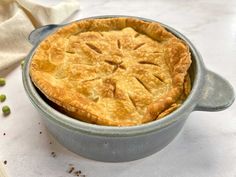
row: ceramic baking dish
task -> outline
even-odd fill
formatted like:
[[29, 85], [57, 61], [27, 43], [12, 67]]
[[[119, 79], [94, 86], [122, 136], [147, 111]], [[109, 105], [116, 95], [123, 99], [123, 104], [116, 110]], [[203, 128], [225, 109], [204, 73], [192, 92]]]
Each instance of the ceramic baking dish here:
[[[53, 32], [66, 25], [52, 25], [44, 26], [33, 31], [29, 36], [29, 40], [33, 45], [33, 47], [26, 58], [23, 70], [23, 81], [26, 92], [33, 104], [42, 115], [44, 121], [48, 129], [59, 142], [70, 150], [82, 156], [99, 161], [114, 162], [130, 161], [142, 158], [152, 154], [162, 149], [175, 138], [182, 128], [190, 113], [194, 111], [218, 111], [223, 110], [231, 105], [234, 100], [234, 92], [232, 87], [229, 82], [217, 74], [207, 69], [204, 64], [201, 55], [190, 41], [183, 35], [174, 29], [166, 25], [162, 24], [167, 30], [183, 40], [189, 45], [192, 57], [192, 62], [190, 70], [192, 85], [192, 89], [190, 94], [182, 106], [172, 113], [161, 119], [138, 126], [124, 127], [116, 127], [96, 125], [87, 123], [71, 118], [55, 109], [35, 87], [31, 80], [29, 73], [29, 68], [32, 57], [40, 42]], [[109, 18], [120, 17], [118, 16], [101, 16], [97, 17], [89, 17], [92, 18]], [[145, 18], [133, 17], [150, 22], [154, 22], [154, 20], [144, 19]]]

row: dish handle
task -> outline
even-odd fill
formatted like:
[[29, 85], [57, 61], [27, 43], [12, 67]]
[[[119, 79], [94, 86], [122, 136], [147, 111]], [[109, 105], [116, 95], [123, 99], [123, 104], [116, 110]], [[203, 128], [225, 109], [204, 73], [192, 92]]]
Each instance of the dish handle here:
[[229, 107], [234, 102], [235, 96], [233, 88], [229, 82], [219, 75], [211, 71], [207, 70], [205, 77], [206, 80], [199, 100], [194, 110], [197, 111], [220, 111], [225, 109]]
[[43, 39], [48, 35], [54, 31], [54, 30], [60, 26], [61, 25], [51, 24], [50, 25], [46, 25], [38, 28], [32, 31], [29, 36], [28, 38], [29, 42], [33, 45], [35, 45]]

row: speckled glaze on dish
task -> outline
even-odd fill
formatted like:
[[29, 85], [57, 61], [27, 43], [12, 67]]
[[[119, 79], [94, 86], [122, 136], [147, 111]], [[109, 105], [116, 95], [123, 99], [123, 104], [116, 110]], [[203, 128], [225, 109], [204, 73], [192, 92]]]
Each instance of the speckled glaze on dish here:
[[[190, 69], [190, 73], [192, 82], [192, 91], [182, 106], [172, 113], [162, 119], [137, 126], [125, 127], [115, 127], [96, 125], [87, 123], [73, 119], [59, 112], [52, 107], [39, 95], [30, 78], [29, 73], [29, 68], [32, 56], [40, 42], [47, 36], [64, 25], [47, 25], [33, 31], [29, 36], [29, 40], [34, 46], [26, 58], [25, 64], [23, 70], [23, 81], [26, 92], [34, 106], [42, 113], [45, 123], [49, 130], [59, 142], [70, 150], [82, 156], [99, 161], [116, 162], [130, 161], [142, 158], [152, 154], [162, 149], [175, 138], [182, 128], [189, 114], [193, 111], [218, 111], [223, 110], [230, 106], [234, 100], [234, 92], [230, 83], [214, 72], [207, 70], [203, 63], [201, 55], [187, 38], [174, 29], [166, 25], [162, 24], [166, 29], [186, 42], [190, 48], [192, 56], [192, 64]], [[101, 16], [97, 17], [89, 17], [92, 18], [107, 18], [120, 17], [118, 16]], [[152, 20], [136, 17], [145, 21], [155, 22]]]

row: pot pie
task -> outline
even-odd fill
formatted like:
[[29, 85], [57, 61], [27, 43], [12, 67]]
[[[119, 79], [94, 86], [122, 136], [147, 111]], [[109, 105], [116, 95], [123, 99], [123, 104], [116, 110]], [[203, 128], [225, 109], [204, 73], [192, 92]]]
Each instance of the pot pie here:
[[112, 126], [130, 126], [142, 124], [162, 118], [177, 109], [184, 101], [189, 94], [191, 87], [188, 71], [191, 63], [191, 59], [189, 49], [185, 43], [163, 28], [160, 24], [153, 22], [147, 22], [134, 18], [109, 18], [105, 19], [91, 19], [74, 22], [59, 29], [40, 43], [33, 56], [30, 66], [30, 72], [31, 78], [34, 84], [48, 99], [54, 103], [69, 116], [89, 123]]

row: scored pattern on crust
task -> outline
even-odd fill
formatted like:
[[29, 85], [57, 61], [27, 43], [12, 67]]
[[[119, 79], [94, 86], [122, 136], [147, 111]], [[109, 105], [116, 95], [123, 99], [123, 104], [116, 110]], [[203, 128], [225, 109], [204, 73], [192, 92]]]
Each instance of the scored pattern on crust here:
[[189, 50], [186, 44], [167, 31], [157, 23], [151, 23], [132, 18], [110, 18], [108, 19], [94, 19], [75, 22], [60, 29], [56, 32], [45, 39], [38, 47], [32, 59], [30, 67], [30, 73], [32, 80], [38, 89], [49, 99], [55, 103], [69, 115], [75, 118], [88, 122], [102, 125], [123, 126], [139, 125], [163, 117], [173, 111], [180, 106], [190, 92], [190, 81], [187, 71], [191, 63]]

